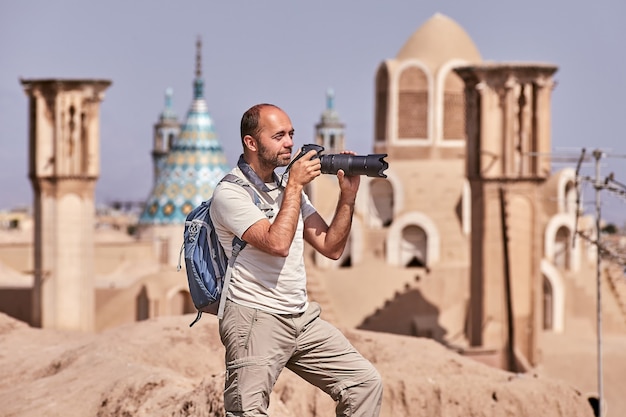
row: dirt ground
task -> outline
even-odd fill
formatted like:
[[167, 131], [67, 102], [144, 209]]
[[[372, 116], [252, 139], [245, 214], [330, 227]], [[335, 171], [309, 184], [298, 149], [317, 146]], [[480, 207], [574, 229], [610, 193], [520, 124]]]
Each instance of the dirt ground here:
[[[191, 316], [164, 317], [126, 325], [98, 334], [84, 334], [35, 329], [0, 313], [0, 416], [47, 417], [164, 416], [222, 416], [223, 348], [219, 340], [215, 317], [206, 316], [193, 328], [188, 327]], [[592, 417], [593, 413], [584, 392], [570, 384], [535, 373], [513, 374], [492, 368], [453, 353], [431, 340], [362, 331], [344, 330], [355, 346], [376, 365], [384, 379], [385, 389], [382, 416], [448, 416], [543, 416]], [[323, 393], [285, 370], [279, 379], [271, 398], [271, 415], [277, 417], [306, 417], [334, 415], [334, 403]]]

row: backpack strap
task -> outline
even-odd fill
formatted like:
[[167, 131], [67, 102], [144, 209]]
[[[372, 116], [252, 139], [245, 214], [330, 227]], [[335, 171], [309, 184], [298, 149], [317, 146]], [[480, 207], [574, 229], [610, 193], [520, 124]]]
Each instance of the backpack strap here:
[[273, 206], [263, 202], [256, 191], [257, 187], [253, 184], [245, 181], [240, 177], [229, 173], [219, 182], [224, 181], [234, 183], [239, 185], [246, 189], [250, 195], [256, 206], [262, 211], [263, 211], [267, 218], [270, 219], [274, 216]]
[[223, 317], [228, 287], [231, 279], [232, 271], [236, 258], [241, 250], [248, 243], [244, 241], [235, 237], [234, 241], [238, 239], [238, 243], [234, 243], [233, 250], [232, 254], [228, 261], [227, 267], [225, 272], [224, 281], [223, 285], [219, 304], [218, 308], [217, 317], [220, 321]]
[[[235, 236], [232, 243], [233, 250], [231, 255], [229, 258], [225, 273], [223, 286], [218, 309], [217, 318], [221, 320], [223, 316], [228, 289], [235, 261], [241, 250], [246, 246], [247, 242]], [[268, 218], [272, 218], [274, 214], [271, 206], [262, 203], [260, 198], [252, 186], [236, 175], [228, 173], [220, 182], [224, 181], [238, 184], [248, 191], [256, 206], [264, 212]]]

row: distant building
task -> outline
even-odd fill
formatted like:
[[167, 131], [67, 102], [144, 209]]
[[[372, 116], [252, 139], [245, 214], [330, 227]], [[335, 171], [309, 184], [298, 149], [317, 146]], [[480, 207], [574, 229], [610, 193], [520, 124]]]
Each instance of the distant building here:
[[[393, 59], [382, 61], [375, 76], [374, 153], [388, 153], [387, 178], [362, 178], [352, 230], [347, 249], [339, 261], [329, 261], [310, 250], [308, 267], [311, 297], [319, 299], [326, 314], [331, 314], [334, 321], [348, 327], [433, 338], [458, 351], [498, 367], [521, 370], [541, 363], [541, 333], [576, 331], [582, 322], [594, 327], [596, 248], [590, 241], [596, 238], [592, 219], [576, 214], [575, 172], [571, 167], [552, 173], [550, 162], [550, 99], [556, 67], [544, 64], [484, 63], [473, 41], [454, 20], [437, 13], [411, 36]], [[626, 282], [620, 269], [607, 264], [602, 270], [604, 285], [604, 330], [610, 333], [626, 331]], [[334, 176], [322, 176], [310, 185], [310, 196], [324, 218], [330, 221], [339, 191]], [[328, 136], [324, 131], [325, 112], [318, 127], [318, 140], [322, 145]], [[574, 232], [584, 232], [592, 238], [584, 241]]]
[[[192, 102], [179, 135], [175, 135], [176, 130], [171, 111], [166, 102], [166, 109], [156, 129], [154, 154], [159, 156], [154, 160], [155, 164], [156, 179], [139, 220], [139, 237], [153, 240], [158, 247], [158, 256], [163, 264], [177, 266], [185, 219], [191, 210], [212, 196], [215, 186], [230, 169], [213, 124], [204, 95], [204, 83], [201, 70], [201, 43], [199, 39], [197, 43], [196, 71], [193, 87], [194, 94]], [[166, 136], [168, 145], [163, 149]]]

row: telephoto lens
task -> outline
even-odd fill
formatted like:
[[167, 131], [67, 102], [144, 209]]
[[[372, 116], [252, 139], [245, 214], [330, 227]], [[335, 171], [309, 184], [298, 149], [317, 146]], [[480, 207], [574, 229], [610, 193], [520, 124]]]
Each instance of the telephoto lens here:
[[388, 178], [384, 172], [388, 168], [388, 164], [384, 159], [388, 154], [371, 154], [364, 156], [345, 154], [337, 154], [321, 155], [325, 147], [315, 144], [307, 144], [302, 147], [301, 152], [292, 160], [286, 170], [287, 172], [292, 164], [308, 152], [312, 150], [316, 151], [321, 164], [321, 172], [324, 174], [336, 174], [341, 168], [347, 176], [365, 175], [371, 177], [375, 177]]
[[388, 164], [384, 159], [388, 154], [371, 154], [363, 156], [344, 154], [329, 154], [320, 156], [321, 170], [322, 174], [336, 174], [341, 168], [347, 176], [365, 175], [371, 177], [375, 177], [388, 178], [384, 172], [388, 168]]

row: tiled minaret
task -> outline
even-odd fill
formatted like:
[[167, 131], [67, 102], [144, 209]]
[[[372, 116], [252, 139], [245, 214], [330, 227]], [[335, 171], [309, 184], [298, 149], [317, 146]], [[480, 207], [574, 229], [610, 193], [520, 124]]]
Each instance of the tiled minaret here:
[[154, 124], [153, 145], [152, 155], [154, 168], [154, 181], [156, 182], [160, 171], [165, 164], [167, 155], [169, 154], [174, 142], [179, 135], [181, 130], [181, 125], [175, 112], [172, 107], [172, 102], [173, 90], [169, 87], [165, 92], [165, 105], [163, 110], [159, 116], [158, 122]]
[[179, 136], [174, 141], [155, 182], [154, 187], [147, 200], [145, 208], [139, 220], [141, 237], [152, 237], [158, 247], [158, 251], [161, 263], [175, 265], [182, 240], [185, 218], [192, 209], [212, 196], [213, 190], [222, 177], [230, 170], [221, 145], [217, 137], [204, 95], [201, 67], [201, 43], [200, 38], [197, 43], [196, 68], [196, 76], [193, 83], [194, 97]]
[[320, 122], [315, 126], [316, 144], [324, 146], [326, 154], [337, 153], [345, 149], [345, 126], [341, 121], [337, 112], [334, 107], [334, 90], [328, 89], [326, 96], [326, 108], [322, 114]]

